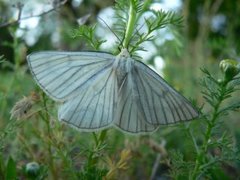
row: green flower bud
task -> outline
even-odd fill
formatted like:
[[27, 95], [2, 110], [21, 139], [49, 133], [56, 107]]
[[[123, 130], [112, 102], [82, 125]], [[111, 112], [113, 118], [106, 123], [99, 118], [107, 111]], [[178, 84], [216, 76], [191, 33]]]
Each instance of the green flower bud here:
[[222, 60], [219, 65], [220, 67], [220, 68], [225, 75], [225, 78], [228, 80], [230, 80], [240, 72], [240, 65], [236, 60], [226, 59], [227, 60]]
[[36, 162], [31, 162], [27, 164], [25, 170], [27, 175], [32, 177], [36, 177], [39, 173], [40, 171], [40, 167], [38, 163]]

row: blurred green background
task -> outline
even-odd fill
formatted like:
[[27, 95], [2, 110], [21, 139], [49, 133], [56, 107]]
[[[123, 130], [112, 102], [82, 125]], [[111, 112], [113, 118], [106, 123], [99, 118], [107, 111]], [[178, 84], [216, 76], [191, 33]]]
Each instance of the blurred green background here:
[[[0, 0], [0, 116], [0, 128], [3, 133], [1, 141], [2, 148], [1, 153], [4, 164], [10, 155], [17, 165], [19, 177], [27, 178], [22, 169], [29, 162], [34, 161], [38, 162], [47, 174], [46, 179], [57, 179], [72, 178], [70, 170], [80, 171], [86, 159], [85, 153], [93, 148], [93, 139], [91, 133], [81, 133], [74, 129], [59, 123], [56, 116], [57, 105], [48, 99], [47, 101], [50, 106], [50, 122], [45, 123], [40, 116], [24, 120], [19, 120], [19, 124], [8, 129], [10, 118], [10, 112], [15, 103], [24, 96], [28, 96], [33, 92], [41, 93], [29, 72], [26, 61], [26, 56], [32, 52], [48, 50], [57, 50], [72, 51], [91, 50], [81, 38], [71, 38], [71, 32], [79, 26], [79, 20], [83, 20], [86, 15], [91, 15], [84, 24], [89, 25], [96, 25], [96, 36], [108, 41], [99, 48], [103, 51], [114, 52], [113, 45], [116, 38], [104, 23], [98, 17], [102, 18], [111, 29], [114, 21], [113, 0], [69, 0], [65, 2], [56, 0], [47, 0], [15, 1]], [[152, 4], [153, 8], [168, 11], [173, 11], [183, 17], [182, 27], [168, 27], [157, 32], [155, 40], [145, 44], [147, 52], [138, 52], [144, 62], [153, 67], [174, 87], [189, 99], [194, 99], [199, 107], [203, 105], [204, 101], [201, 94], [202, 89], [199, 82], [203, 75], [200, 68], [205, 67], [216, 77], [220, 76], [219, 64], [220, 60], [228, 58], [240, 61], [240, 19], [240, 0], [205, 0], [197, 1], [191, 0], [157, 1]], [[194, 160], [194, 152], [192, 143], [185, 130], [183, 124], [177, 126], [167, 127], [162, 127], [155, 133], [149, 136], [130, 136], [113, 129], [109, 130], [107, 137], [108, 146], [102, 153], [106, 153], [113, 159], [118, 159], [122, 150], [131, 148], [133, 156], [128, 164], [129, 168], [120, 176], [125, 179], [166, 179], [171, 178], [163, 174], [168, 174], [171, 168], [157, 156], [162, 153], [161, 150], [156, 149], [154, 145], [162, 147], [170, 154], [174, 151], [181, 152], [185, 161]], [[221, 125], [223, 129], [229, 132], [235, 145], [239, 148], [240, 142], [240, 111], [229, 114]], [[222, 179], [232, 179], [239, 178], [240, 164], [222, 163], [211, 178]], [[194, 121], [191, 126], [197, 139], [201, 139], [201, 124]], [[21, 11], [21, 18], [32, 17], [23, 19], [16, 23], [11, 23], [18, 18], [19, 12]], [[156, 172], [153, 172], [154, 166], [159, 161]], [[234, 97], [239, 100], [239, 93], [235, 93]], [[52, 10], [40, 16], [34, 17], [33, 16]], [[209, 112], [208, 107], [204, 107], [204, 111]], [[56, 4], [63, 2], [57, 9]], [[38, 111], [40, 107], [36, 106], [34, 110]], [[23, 6], [18, 6], [20, 1]], [[221, 134], [221, 130], [216, 133]]]

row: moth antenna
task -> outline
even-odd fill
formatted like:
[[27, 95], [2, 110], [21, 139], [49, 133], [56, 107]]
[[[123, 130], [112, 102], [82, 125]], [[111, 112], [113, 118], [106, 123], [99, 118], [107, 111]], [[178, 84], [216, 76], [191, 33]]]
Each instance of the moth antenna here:
[[122, 39], [120, 42], [120, 45], [118, 46], [119, 50], [120, 52], [123, 47], [123, 43], [125, 35], [125, 31]]
[[[98, 17], [107, 27], [114, 35], [119, 41], [120, 43], [121, 46], [123, 42], [124, 41], [120, 39], [117, 35], [110, 27], [101, 17]], [[119, 46], [118, 48], [120, 48]]]

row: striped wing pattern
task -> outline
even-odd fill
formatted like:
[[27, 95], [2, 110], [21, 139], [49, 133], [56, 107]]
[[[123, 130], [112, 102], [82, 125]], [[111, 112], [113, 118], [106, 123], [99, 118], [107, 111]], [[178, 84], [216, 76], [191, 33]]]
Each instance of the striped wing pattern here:
[[147, 118], [142, 104], [141, 103], [141, 95], [139, 92], [135, 82], [134, 83], [134, 78], [130, 72], [126, 77], [126, 78], [119, 92], [118, 98], [117, 112], [117, 116], [115, 121], [115, 125], [121, 129], [130, 133], [134, 133], [149, 132], [153, 131], [159, 126], [153, 124], [147, 123], [146, 118]]
[[28, 63], [31, 71], [35, 79], [38, 84], [45, 92], [48, 95], [53, 99], [57, 101], [64, 101], [78, 94], [80, 90], [86, 88], [91, 85], [98, 75], [98, 74], [102, 74], [105, 70], [109, 68], [113, 62], [114, 56], [106, 53], [102, 53], [92, 52], [93, 53], [86, 52], [53, 52], [44, 52], [34, 53], [28, 56]]
[[194, 109], [189, 101], [181, 95], [175, 90], [163, 79], [155, 72], [144, 64], [136, 60], [135, 65], [133, 72], [135, 75], [135, 83], [138, 90], [141, 95], [140, 99], [145, 116], [148, 123], [157, 125], [162, 124], [167, 124], [176, 123], [180, 121], [190, 120], [198, 116], [198, 112]]
[[53, 99], [62, 103], [59, 109], [58, 114], [59, 120], [63, 121], [73, 126], [86, 131], [93, 131], [105, 128], [114, 125], [123, 130], [132, 133], [150, 132], [156, 130], [160, 124], [169, 124], [192, 119], [198, 116], [197, 112], [188, 101], [169, 85], [156, 73], [144, 64], [138, 61], [118, 55], [117, 57], [107, 53], [93, 52], [40, 52], [28, 55], [28, 63], [35, 80], [42, 89]]
[[117, 100], [116, 78], [112, 69], [108, 68], [102, 75], [99, 75], [93, 85], [88, 88], [84, 90], [79, 92], [77, 96], [68, 100], [60, 107], [58, 115], [59, 119], [80, 129], [83, 129], [87, 131], [96, 130], [109, 126], [112, 122], [114, 118], [115, 103]]
[[125, 77], [125, 79], [119, 92], [119, 97], [117, 109], [117, 118], [115, 122], [116, 125], [123, 130], [132, 133], [150, 132], [155, 130], [159, 125], [171, 124], [176, 123], [182, 121], [190, 120], [198, 116], [198, 113], [187, 100], [169, 85], [155, 72], [143, 63], [130, 58], [126, 61], [132, 61], [131, 70]]

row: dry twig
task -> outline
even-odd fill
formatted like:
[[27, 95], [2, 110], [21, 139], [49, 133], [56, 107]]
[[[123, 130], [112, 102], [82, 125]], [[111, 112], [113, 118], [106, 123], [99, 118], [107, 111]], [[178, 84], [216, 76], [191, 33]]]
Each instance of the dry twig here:
[[61, 6], [63, 6], [67, 1], [68, 0], [63, 0], [65, 1], [60, 2], [56, 5], [52, 6], [54, 7], [52, 8], [47, 11], [45, 11], [41, 13], [34, 15], [24, 17], [20, 17], [22, 16], [22, 10], [24, 5], [21, 3], [17, 3], [15, 7], [18, 9], [18, 16], [16, 20], [5, 22], [1, 24], [0, 23], [0, 28], [10, 26], [18, 23], [23, 20], [29, 19], [35, 17], [40, 17], [45, 15], [53, 11], [54, 11]]

